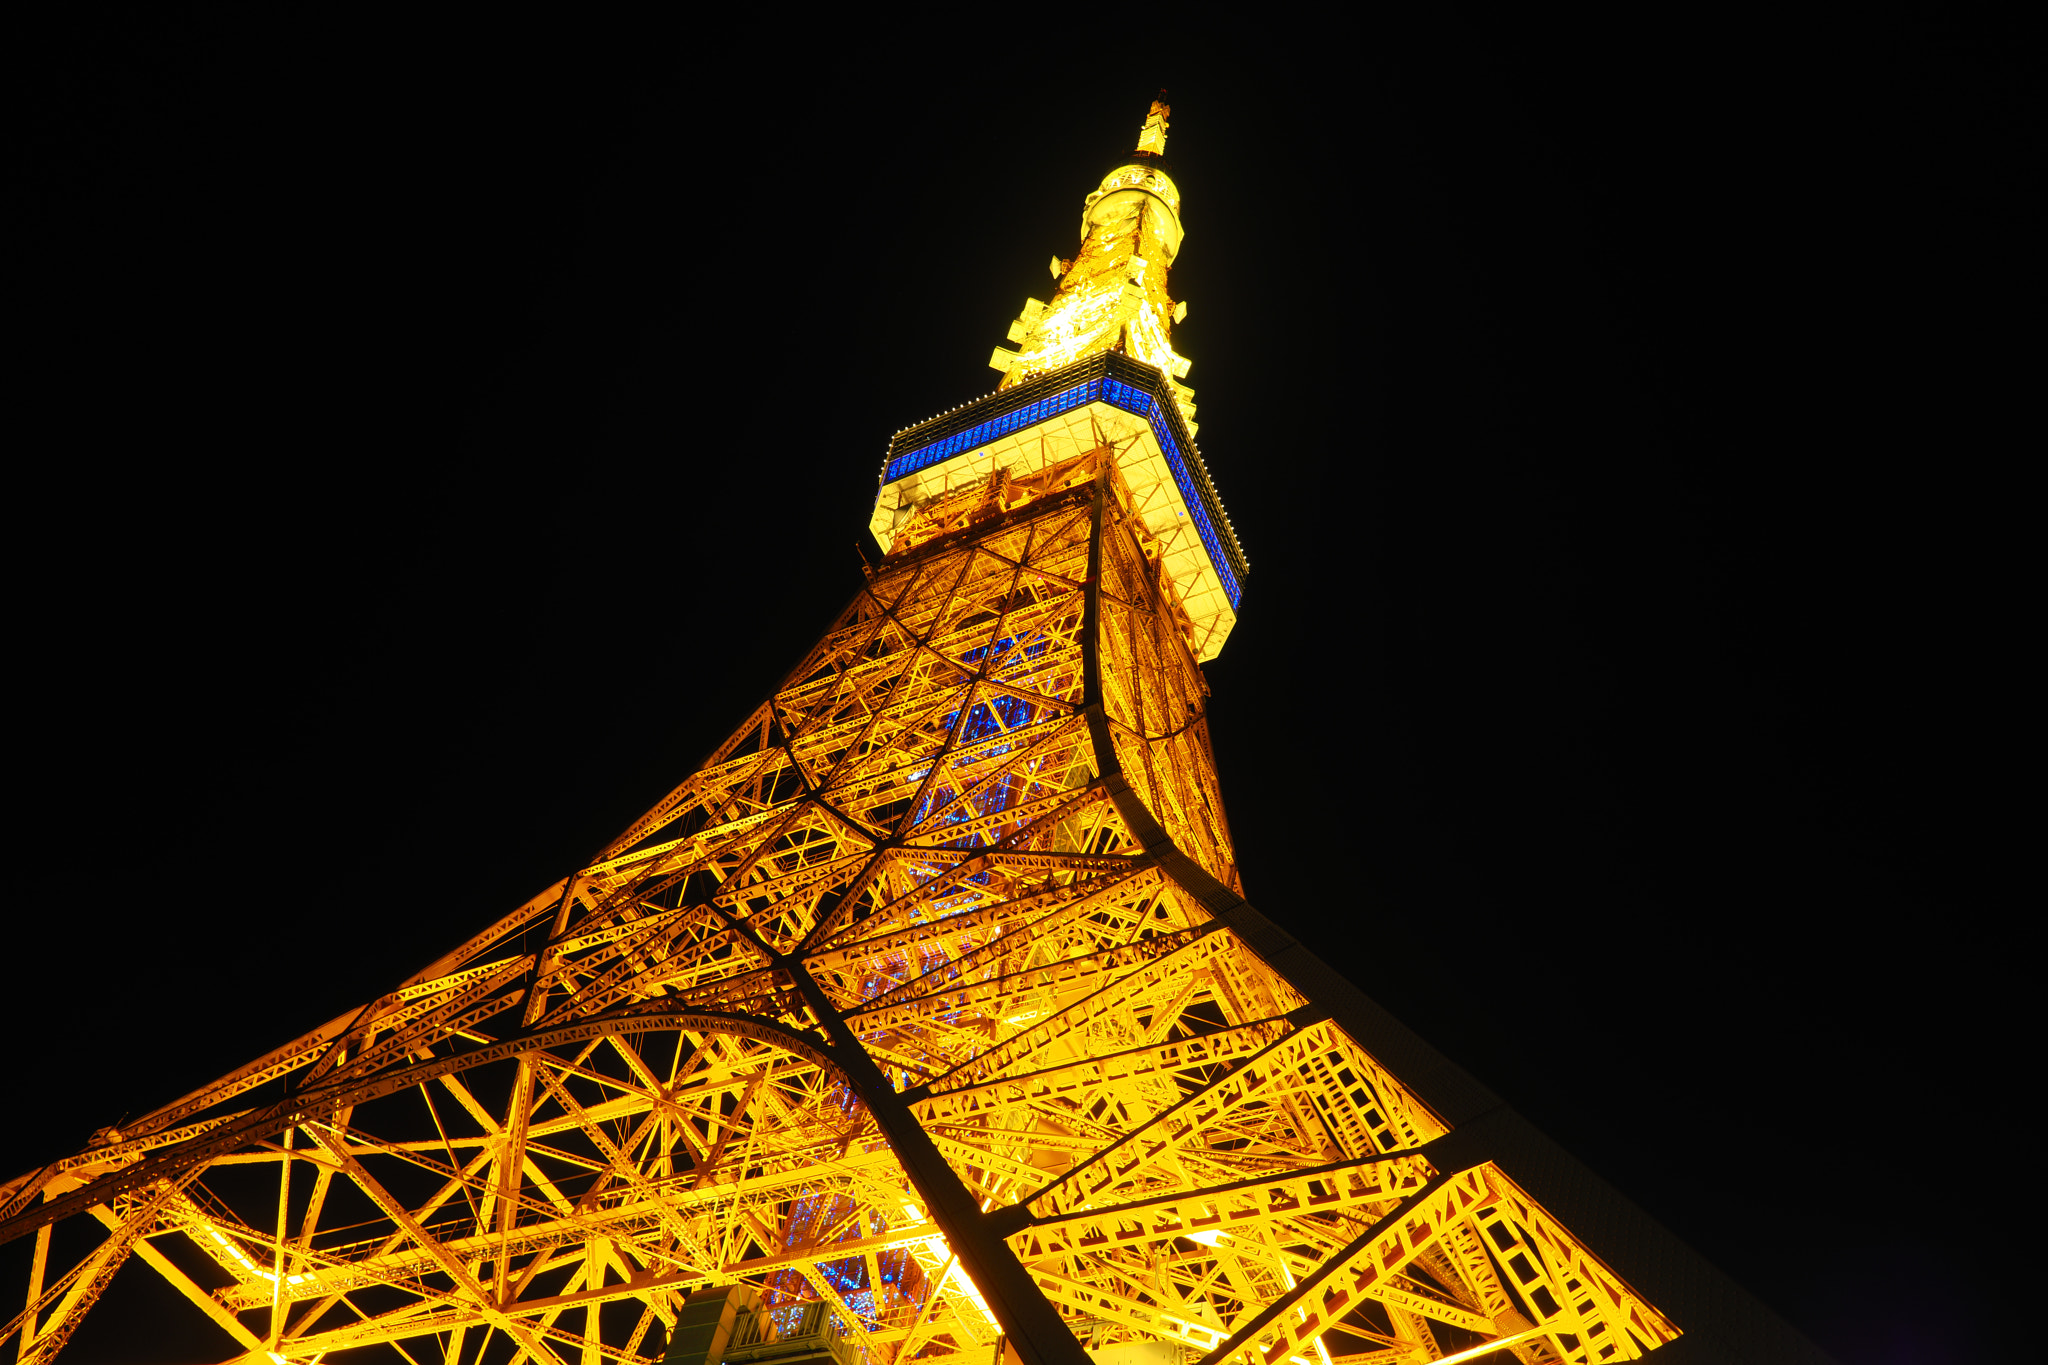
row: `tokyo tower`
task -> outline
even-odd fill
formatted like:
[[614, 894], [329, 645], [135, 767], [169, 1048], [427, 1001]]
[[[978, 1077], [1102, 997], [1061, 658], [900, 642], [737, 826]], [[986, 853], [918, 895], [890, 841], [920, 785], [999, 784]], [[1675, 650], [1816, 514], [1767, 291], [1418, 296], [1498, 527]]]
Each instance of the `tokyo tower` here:
[[[595, 856], [378, 997], [0, 1187], [0, 1239], [32, 1243], [28, 1283], [0, 1311], [21, 1362], [53, 1361], [120, 1270], [156, 1275], [232, 1338], [240, 1361], [674, 1362], [678, 1365], [1366, 1365], [1370, 1362], [1816, 1359], [1779, 1322], [1247, 902], [1210, 746], [1203, 669], [1230, 637], [1248, 566], [1201, 457], [1168, 279], [1182, 242], [1181, 195], [1164, 162], [1169, 108], [1155, 102], [1132, 152], [1084, 198], [1079, 243], [1011, 326], [995, 391], [891, 438], [870, 525], [880, 562], [812, 649], [715, 751]], [[1342, 852], [1309, 842], [1338, 901], [1348, 897]]]

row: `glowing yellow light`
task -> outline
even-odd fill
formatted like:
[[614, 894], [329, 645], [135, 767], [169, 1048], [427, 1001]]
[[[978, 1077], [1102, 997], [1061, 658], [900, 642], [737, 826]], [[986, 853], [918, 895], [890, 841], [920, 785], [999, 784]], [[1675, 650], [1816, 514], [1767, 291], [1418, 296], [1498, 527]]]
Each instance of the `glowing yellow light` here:
[[[1121, 350], [1177, 379], [1186, 374], [1189, 362], [1172, 350], [1168, 337], [1170, 325], [1185, 313], [1168, 294], [1166, 275], [1180, 244], [1179, 195], [1169, 178], [1147, 165], [1128, 165], [1111, 172], [1085, 200], [1081, 252], [1070, 262], [1053, 261], [1059, 285], [1049, 304], [1031, 300], [1010, 329], [1010, 339], [1020, 343], [1018, 352], [997, 350], [990, 364], [1005, 373], [999, 390], [1105, 351]], [[1151, 157], [1164, 152], [1165, 105], [1154, 104], [1134, 157]], [[1192, 402], [1182, 393], [1178, 401], [1191, 421]]]
[[1438, 1358], [1437, 1365], [1451, 1365], [1455, 1362], [1470, 1360], [1543, 1334], [1544, 1328], [1535, 1327]]
[[946, 1283], [956, 1282], [992, 1329], [998, 1326], [994, 1315], [978, 1288], [967, 1274], [959, 1261], [955, 1259], [948, 1274]]
[[1211, 1230], [1199, 1231], [1187, 1234], [1190, 1239], [1207, 1246], [1214, 1247], [1228, 1239], [1228, 1235], [1218, 1230]]

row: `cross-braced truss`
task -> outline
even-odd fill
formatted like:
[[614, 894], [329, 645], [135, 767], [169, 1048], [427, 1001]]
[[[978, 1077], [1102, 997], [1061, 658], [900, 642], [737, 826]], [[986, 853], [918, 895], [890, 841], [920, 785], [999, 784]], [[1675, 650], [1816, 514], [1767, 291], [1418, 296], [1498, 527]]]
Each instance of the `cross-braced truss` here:
[[140, 1260], [237, 1340], [246, 1360], [316, 1361], [384, 1342], [409, 1361], [627, 1361], [653, 1358], [686, 1293], [724, 1283], [757, 1286], [771, 1317], [822, 1299], [868, 1365], [968, 1356], [979, 1363], [1002, 1332], [1031, 1365], [1122, 1342], [1166, 1341], [1202, 1365], [1359, 1365], [1505, 1350], [1526, 1364], [1631, 1360], [1677, 1332], [1496, 1166], [1447, 1158], [1446, 1124], [1253, 947], [1207, 738], [1204, 681], [1107, 445], [929, 509], [782, 687], [682, 784], [585, 866], [379, 999], [0, 1190], [4, 1236], [34, 1239], [25, 1307], [4, 1325], [24, 1361], [50, 1361], [122, 1266]]

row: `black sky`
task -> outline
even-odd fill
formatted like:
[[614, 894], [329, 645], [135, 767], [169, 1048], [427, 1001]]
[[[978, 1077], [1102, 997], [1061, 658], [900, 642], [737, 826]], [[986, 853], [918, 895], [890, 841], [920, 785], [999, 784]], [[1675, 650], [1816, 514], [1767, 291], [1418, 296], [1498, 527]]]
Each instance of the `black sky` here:
[[[1210, 673], [1220, 766], [1251, 899], [1844, 1362], [1988, 1360], [2034, 1292], [2007, 1266], [2023, 1126], [2027, 893], [2004, 878], [2033, 786], [2018, 747], [2024, 468], [2039, 459], [2041, 175], [2039, 49], [2013, 35], [1889, 21], [1856, 28], [1550, 27], [1492, 16], [1314, 29], [1187, 17], [1163, 43], [1132, 13], [1122, 53], [1073, 15], [1019, 16], [1009, 37], [965, 31], [942, 12], [795, 34], [793, 15], [741, 33], [203, 12], [80, 20], [25, 40], [24, 238], [8, 262], [16, 337], [10, 613], [17, 892], [4, 1020], [15, 1081], [0, 1162], [11, 1176], [373, 995], [576, 864], [683, 775], [782, 675], [853, 590], [874, 475], [889, 432], [993, 388], [985, 355], [1075, 236], [1081, 197], [1130, 144], [1152, 91], [1168, 86], [1188, 237], [1174, 274], [1208, 462], [1253, 564], [1238, 630]], [[80, 1335], [78, 1361], [124, 1358], [114, 1325]]]

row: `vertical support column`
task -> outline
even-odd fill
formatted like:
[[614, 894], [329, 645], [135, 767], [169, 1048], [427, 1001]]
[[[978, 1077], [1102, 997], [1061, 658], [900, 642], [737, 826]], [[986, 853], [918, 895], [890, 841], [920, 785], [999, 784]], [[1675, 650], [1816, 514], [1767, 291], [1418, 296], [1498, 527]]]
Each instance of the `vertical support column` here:
[[1090, 1360], [1056, 1309], [1041, 1292], [903, 1100], [798, 959], [783, 960], [830, 1037], [834, 1052], [948, 1241], [951, 1250], [996, 1317], [1017, 1365], [1090, 1365]]
[[17, 1360], [24, 1361], [28, 1358], [37, 1329], [37, 1304], [42, 1294], [47, 1265], [52, 1229], [51, 1224], [45, 1224], [37, 1229], [27, 1297], [26, 1315], [22, 1324], [18, 1341]]
[[513, 1285], [509, 1262], [509, 1238], [515, 1222], [519, 1191], [523, 1181], [524, 1152], [530, 1115], [533, 1107], [534, 1065], [527, 1054], [518, 1057], [518, 1073], [512, 1089], [510, 1110], [502, 1137], [505, 1152], [500, 1161], [497, 1218], [497, 1238], [495, 1303], [501, 1305], [506, 1302]]
[[1101, 622], [1100, 599], [1103, 570], [1103, 543], [1111, 493], [1110, 487], [1113, 465], [1105, 458], [1094, 479], [1087, 577], [1084, 588], [1081, 642], [1083, 669], [1082, 710], [1095, 756], [1097, 777], [1106, 781], [1121, 777], [1121, 767], [1105, 717], [1101, 673]]
[[279, 1345], [286, 1315], [283, 1291], [289, 1269], [286, 1258], [290, 1181], [294, 1128], [286, 1128], [282, 1136], [275, 1237], [273, 1253], [274, 1282], [267, 1344], [272, 1351]]

